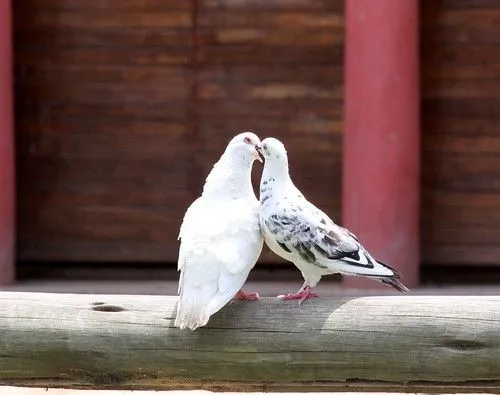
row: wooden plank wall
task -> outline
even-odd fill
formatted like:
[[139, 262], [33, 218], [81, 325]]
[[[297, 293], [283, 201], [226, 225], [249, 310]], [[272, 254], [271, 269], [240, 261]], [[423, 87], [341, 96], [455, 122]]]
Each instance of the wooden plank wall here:
[[[16, 0], [14, 4], [15, 32], [15, 78], [19, 208], [18, 257], [23, 260], [48, 261], [175, 261], [177, 254], [177, 231], [186, 206], [200, 192], [205, 176], [230, 137], [238, 131], [253, 130], [263, 137], [271, 135], [286, 140], [293, 176], [311, 199], [335, 218], [339, 220], [340, 159], [342, 98], [343, 0], [109, 0], [105, 1], [67, 0]], [[500, 93], [500, 3], [495, 0], [422, 0], [422, 84], [423, 144], [422, 255], [424, 263], [500, 263]]]
[[272, 135], [286, 140], [293, 174], [299, 186], [310, 192], [308, 196], [335, 218], [339, 218], [339, 209], [343, 23], [342, 0], [195, 0], [191, 1], [159, 0], [15, 0], [14, 6], [16, 117], [18, 168], [18, 257], [22, 260], [47, 261], [175, 261], [177, 256], [177, 233], [183, 213], [193, 198], [200, 193], [205, 176], [230, 137], [238, 131], [253, 130], [263, 137]]
[[[199, 143], [201, 148], [200, 163], [201, 173], [206, 174], [218, 156], [220, 149], [236, 131], [253, 130], [262, 138], [272, 136], [283, 140], [289, 152], [291, 172], [298, 186], [307, 192], [309, 198], [335, 218], [340, 219], [340, 181], [342, 96], [343, 28], [343, 1], [303, 0], [242, 1], [226, 0], [199, 0], [197, 31], [199, 43], [198, 88], [198, 107]], [[265, 249], [261, 261], [282, 261]], [[256, 163], [253, 182], [257, 188], [262, 167]]]
[[186, 143], [189, 125], [188, 118], [192, 80], [190, 64], [191, 52], [192, 10], [189, 2], [154, 0], [133, 1], [41, 0], [15, 0], [14, 5], [15, 31], [15, 78], [19, 203], [18, 257], [22, 260], [86, 261], [129, 260], [150, 261], [173, 258], [181, 209], [190, 198], [187, 177], [190, 148]]
[[424, 0], [422, 16], [423, 166], [423, 209], [422, 221], [423, 261], [427, 263], [500, 264], [500, 13], [500, 2], [493, 0]]

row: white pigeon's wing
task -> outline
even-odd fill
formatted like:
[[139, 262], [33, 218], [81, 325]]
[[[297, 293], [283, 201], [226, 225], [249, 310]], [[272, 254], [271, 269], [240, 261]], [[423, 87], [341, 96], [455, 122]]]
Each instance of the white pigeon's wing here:
[[190, 208], [186, 214], [181, 230], [181, 245], [179, 255], [178, 268], [181, 272], [179, 287], [180, 299], [176, 321], [181, 325], [186, 322], [185, 327], [195, 327], [205, 325], [210, 316], [229, 302], [240, 289], [261, 252], [263, 240], [259, 230], [257, 215], [250, 202], [244, 200], [220, 203], [198, 199]]
[[[182, 222], [179, 233], [178, 240], [181, 240], [179, 252], [177, 270], [180, 270], [184, 264], [185, 260], [185, 251], [193, 249], [193, 243], [198, 234], [197, 227], [202, 226], [205, 216], [205, 207], [207, 203], [202, 197], [198, 197], [187, 209]], [[205, 228], [201, 228], [202, 231]]]
[[322, 269], [328, 269], [348, 274], [381, 277], [398, 277], [397, 272], [385, 265], [373, 259], [360, 244], [355, 235], [344, 228], [335, 224], [323, 212], [307, 201], [300, 201], [276, 208], [264, 221], [266, 227], [280, 247], [286, 252], [298, 255], [303, 261]]
[[214, 249], [217, 253], [218, 258], [221, 263], [221, 270], [218, 279], [218, 288], [216, 293], [208, 306], [208, 311], [212, 314], [216, 312], [229, 302], [242, 287], [246, 280], [250, 271], [254, 266], [262, 250], [263, 243], [263, 239], [257, 226], [257, 229], [241, 229], [218, 243], [214, 243]]

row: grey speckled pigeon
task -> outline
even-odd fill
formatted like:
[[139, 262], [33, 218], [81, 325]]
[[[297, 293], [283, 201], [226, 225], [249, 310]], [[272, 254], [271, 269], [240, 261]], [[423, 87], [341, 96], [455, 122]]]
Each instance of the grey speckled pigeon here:
[[286, 300], [299, 299], [299, 304], [308, 298], [318, 296], [311, 292], [323, 275], [338, 273], [346, 275], [365, 276], [389, 285], [404, 293], [409, 289], [399, 281], [400, 275], [397, 271], [373, 258], [360, 243], [357, 237], [348, 230], [334, 223], [326, 214], [309, 202], [293, 183], [289, 173], [287, 153], [283, 144], [275, 138], [265, 138], [259, 148], [265, 159], [265, 163], [260, 185], [260, 225], [266, 243], [273, 252], [296, 265], [302, 273], [305, 281], [301, 289], [296, 293], [278, 296]]

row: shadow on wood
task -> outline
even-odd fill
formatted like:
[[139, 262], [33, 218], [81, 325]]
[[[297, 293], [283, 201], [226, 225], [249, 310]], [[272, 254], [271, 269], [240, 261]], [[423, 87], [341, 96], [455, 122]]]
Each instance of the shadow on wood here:
[[310, 300], [301, 306], [267, 297], [257, 302], [234, 302], [212, 317], [207, 327], [191, 332], [173, 328], [177, 298], [172, 296], [90, 295], [0, 292], [0, 385], [105, 389], [200, 389], [234, 391], [379, 391], [485, 392], [500, 393], [500, 296], [391, 296], [348, 298], [329, 298]]

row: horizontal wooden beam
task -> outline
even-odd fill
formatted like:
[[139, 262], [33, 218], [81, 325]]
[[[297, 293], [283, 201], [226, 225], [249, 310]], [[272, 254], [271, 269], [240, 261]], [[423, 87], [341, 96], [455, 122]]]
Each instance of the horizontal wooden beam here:
[[197, 389], [239, 391], [316, 391], [481, 392], [500, 393], [500, 296], [392, 296], [349, 298], [321, 298], [307, 301], [302, 306], [268, 297], [256, 302], [234, 302], [212, 317], [208, 326], [192, 332], [173, 328], [177, 298], [172, 296], [90, 295], [0, 292], [0, 385], [102, 389]]

